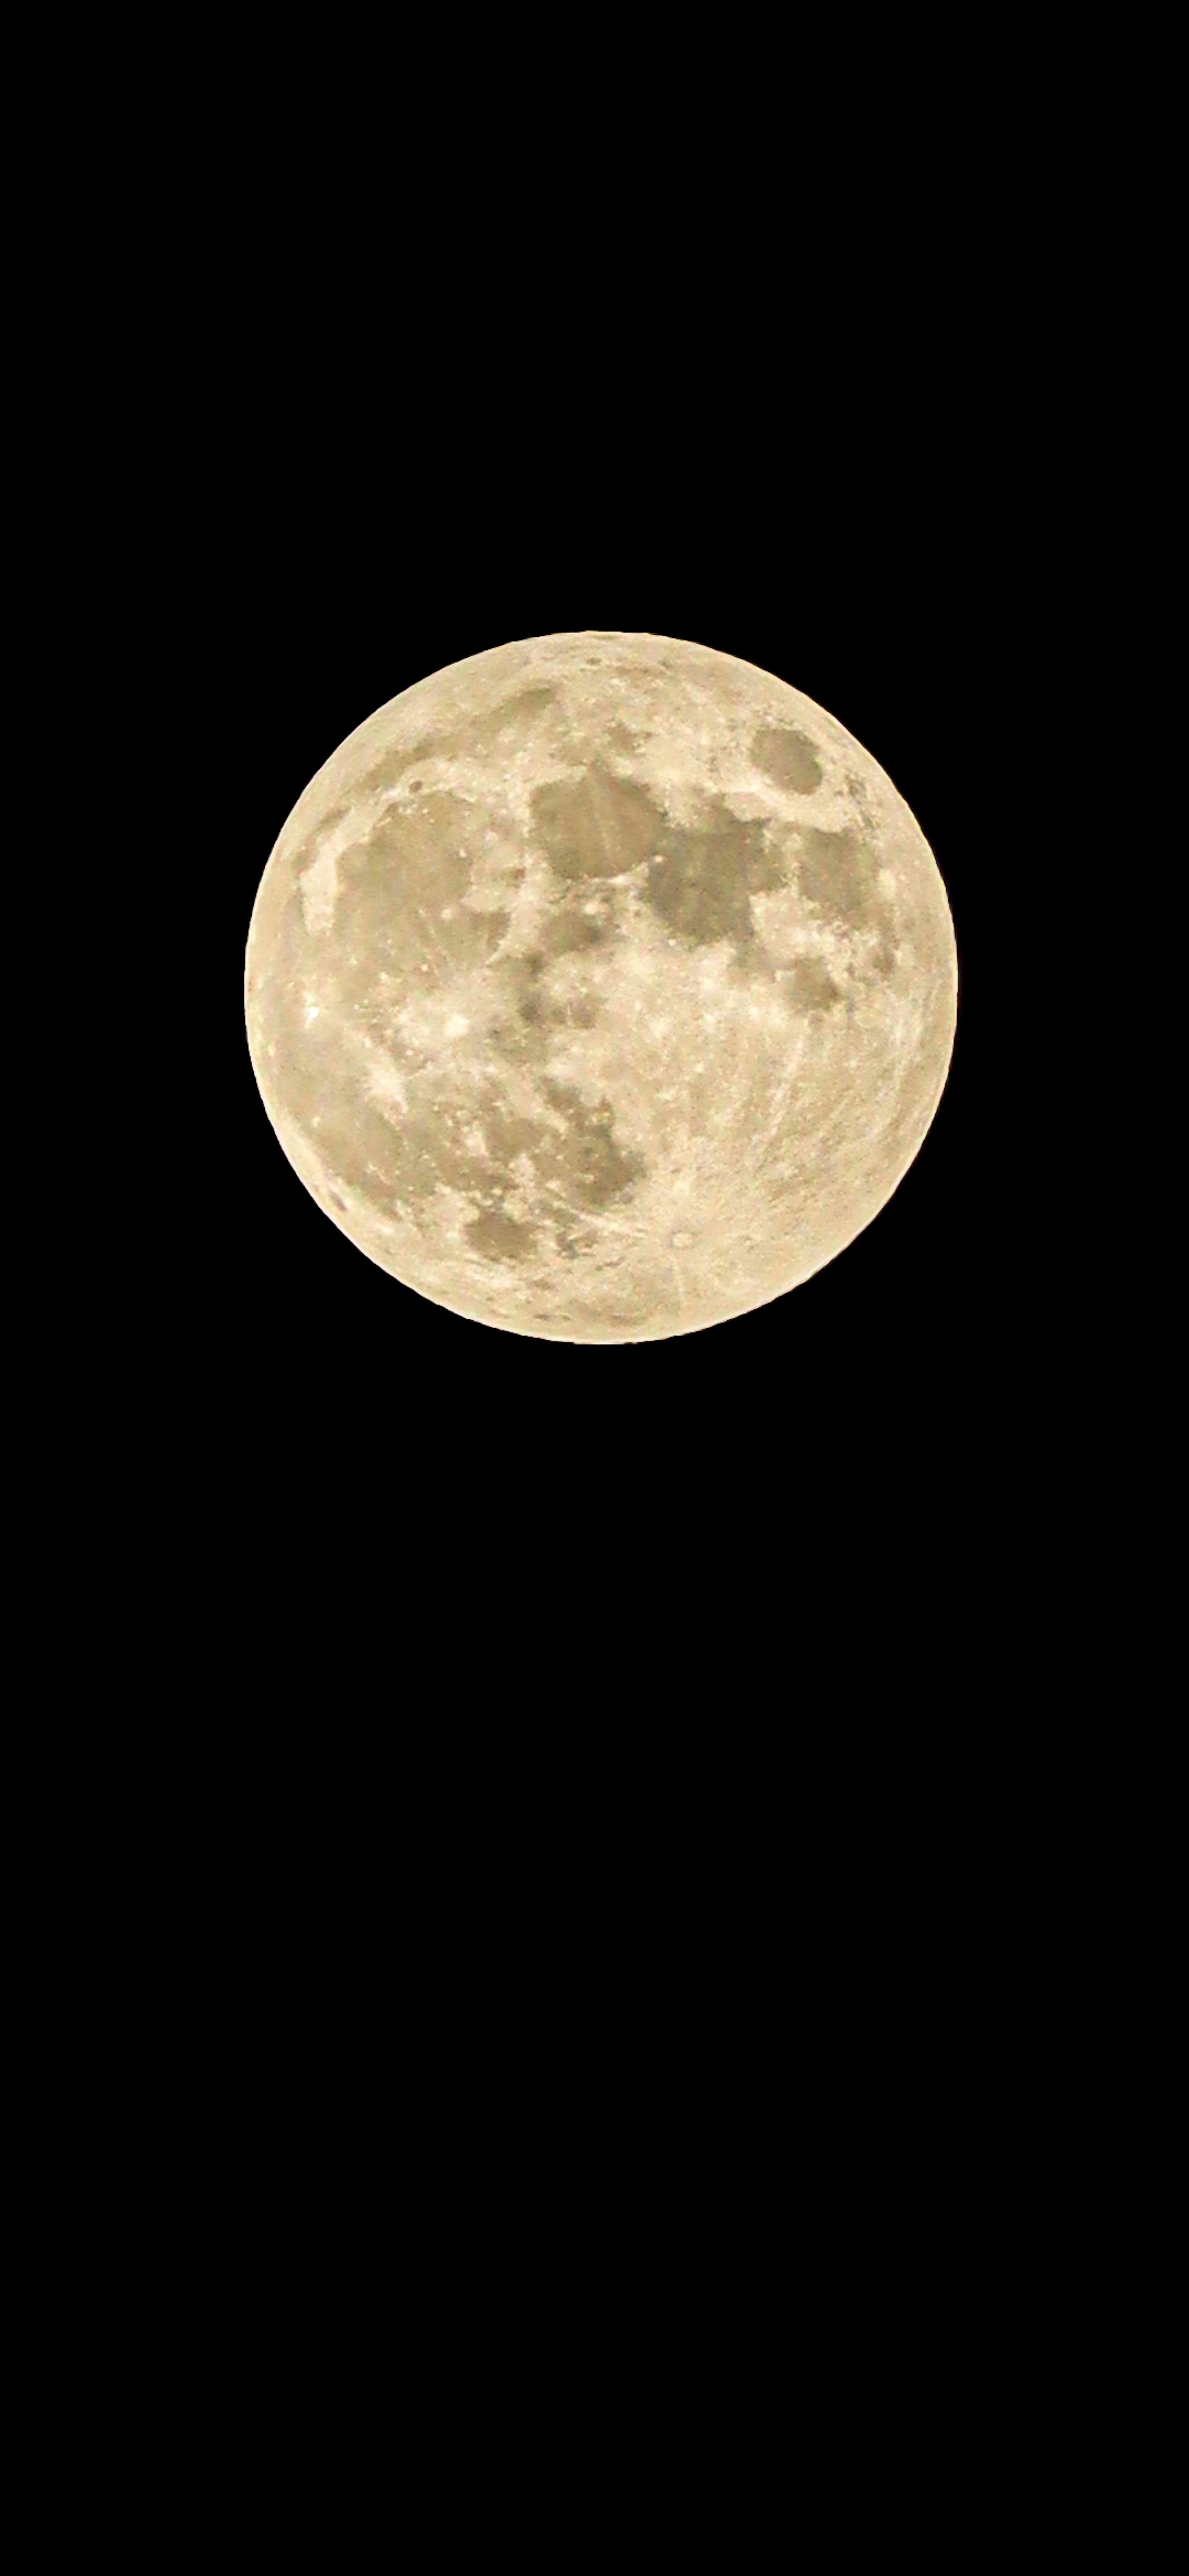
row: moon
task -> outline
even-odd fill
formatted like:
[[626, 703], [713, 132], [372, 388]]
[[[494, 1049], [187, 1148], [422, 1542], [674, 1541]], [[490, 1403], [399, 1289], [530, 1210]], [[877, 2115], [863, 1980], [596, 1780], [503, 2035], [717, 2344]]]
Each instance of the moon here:
[[283, 827], [260, 881], [247, 939], [245, 1005], [250, 1058], [273, 1130], [302, 1183], [350, 1241], [391, 1276], [456, 1315], [528, 1336], [578, 1343], [647, 1341], [692, 1332], [754, 1310], [814, 1276], [872, 1221], [917, 1155], [945, 1086], [957, 1017], [957, 952], [945, 886], [922, 831], [886, 774], [839, 722], [773, 674], [704, 645], [646, 634], [586, 631], [530, 639], [468, 657], [413, 685], [359, 725], [311, 780]]

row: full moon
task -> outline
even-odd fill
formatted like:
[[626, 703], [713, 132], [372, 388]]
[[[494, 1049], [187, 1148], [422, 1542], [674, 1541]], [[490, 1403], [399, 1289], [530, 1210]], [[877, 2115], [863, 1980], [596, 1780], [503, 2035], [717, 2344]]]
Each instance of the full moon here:
[[457, 1315], [528, 1336], [573, 1342], [638, 1342], [689, 1333], [756, 1309], [812, 1277], [874, 1219], [919, 1151], [946, 1081], [957, 1015], [957, 954], [947, 895], [928, 843], [888, 776], [840, 723], [780, 679], [718, 650], [650, 634], [586, 632], [534, 638], [475, 655], [421, 680], [362, 722], [311, 780], [282, 829], [259, 884], [246, 946], [246, 1023], [251, 1061], [269, 1118], [291, 1166], [350, 1242], [400, 1282]]

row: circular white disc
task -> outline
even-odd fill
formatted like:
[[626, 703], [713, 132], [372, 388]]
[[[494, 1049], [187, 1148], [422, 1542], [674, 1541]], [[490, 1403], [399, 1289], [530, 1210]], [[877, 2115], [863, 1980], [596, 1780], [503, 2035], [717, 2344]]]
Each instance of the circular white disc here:
[[771, 674], [703, 646], [650, 635], [577, 633], [521, 641], [462, 661], [411, 687], [352, 732], [300, 797], [270, 856], [253, 911], [247, 949], [246, 1016], [252, 1062], [273, 1128], [301, 1180], [351, 1241], [396, 1278], [455, 1313], [524, 1334], [574, 1342], [643, 1341], [695, 1330], [757, 1307], [808, 1279], [870, 1223], [918, 1152], [945, 1083], [956, 1021], [957, 958], [947, 897], [931, 851], [892, 782], [837, 721]]

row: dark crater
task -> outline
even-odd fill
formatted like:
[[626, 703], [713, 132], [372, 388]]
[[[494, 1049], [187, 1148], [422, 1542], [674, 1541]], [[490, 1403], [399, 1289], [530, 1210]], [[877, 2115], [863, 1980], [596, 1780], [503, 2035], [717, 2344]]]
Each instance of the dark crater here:
[[821, 783], [822, 771], [813, 745], [804, 735], [791, 728], [763, 728], [752, 738], [751, 753], [753, 763], [768, 780], [779, 788], [805, 795], [813, 794]]

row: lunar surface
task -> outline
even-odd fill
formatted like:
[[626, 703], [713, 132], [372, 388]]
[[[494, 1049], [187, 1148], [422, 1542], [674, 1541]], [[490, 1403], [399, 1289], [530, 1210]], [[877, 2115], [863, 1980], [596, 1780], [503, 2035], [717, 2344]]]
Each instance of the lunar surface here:
[[574, 1342], [645, 1341], [697, 1330], [758, 1307], [805, 1281], [851, 1242], [886, 1202], [922, 1144], [946, 1079], [956, 1019], [957, 958], [948, 900], [929, 846], [890, 779], [836, 720], [771, 674], [709, 648], [648, 634], [570, 633], [519, 642], [460, 661], [412, 687], [359, 725], [312, 780], [282, 830], [259, 886], [246, 949], [246, 1017], [251, 1060], [275, 1134], [305, 1187], [357, 1247], [398, 1280], [457, 1314], [521, 1334]]

